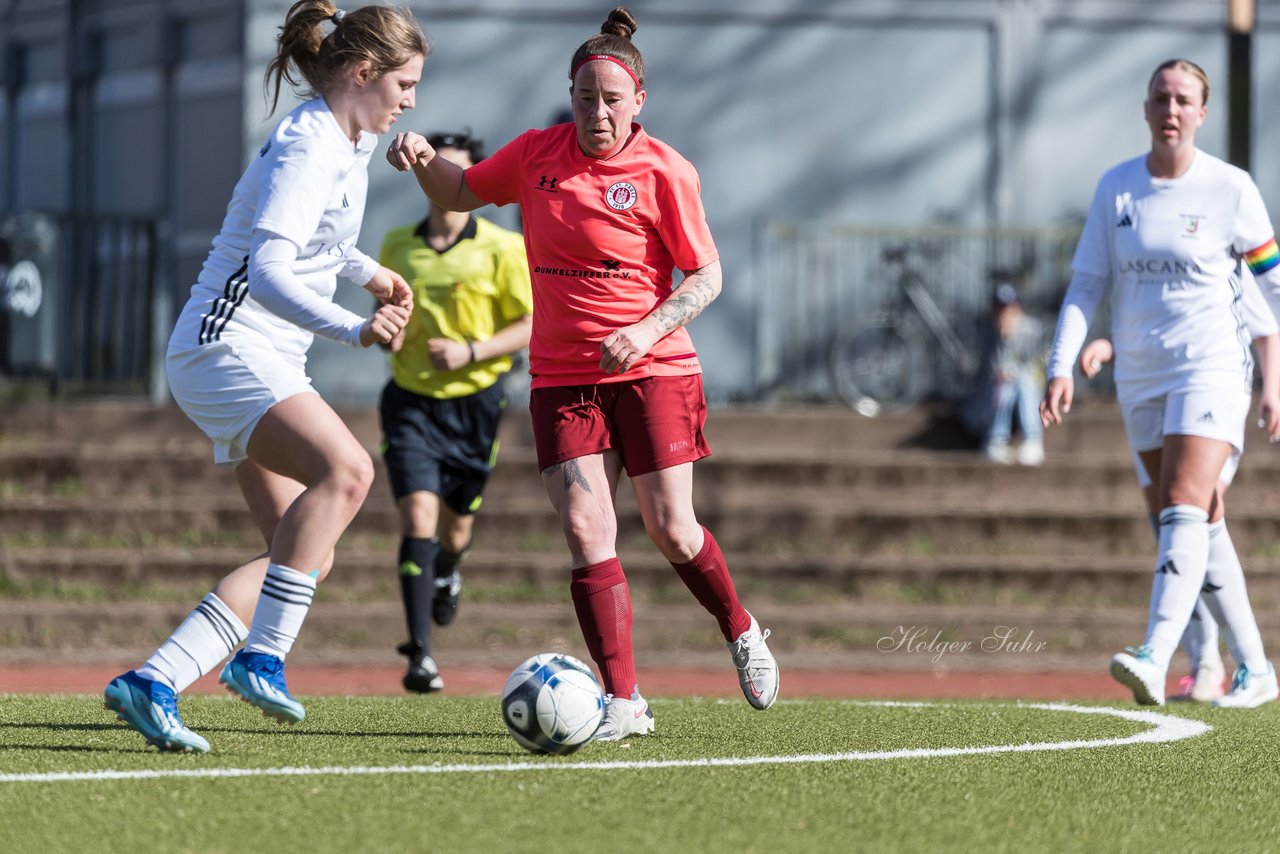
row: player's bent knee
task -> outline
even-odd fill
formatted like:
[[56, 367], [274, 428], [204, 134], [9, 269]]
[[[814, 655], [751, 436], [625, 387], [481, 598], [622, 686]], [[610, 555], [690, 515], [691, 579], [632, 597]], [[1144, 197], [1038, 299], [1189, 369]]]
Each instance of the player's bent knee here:
[[675, 562], [686, 562], [693, 559], [702, 548], [704, 537], [702, 526], [692, 516], [687, 519], [669, 519], [657, 524], [646, 524], [646, 532], [650, 539], [666, 559]]
[[563, 531], [570, 549], [583, 554], [592, 554], [602, 550], [613, 551], [617, 535], [616, 524], [608, 525], [599, 520], [589, 521], [571, 517], [563, 519]]
[[677, 563], [684, 563], [690, 561], [697, 556], [701, 546], [701, 532], [698, 530], [698, 539], [693, 539], [687, 536], [680, 536], [669, 530], [654, 531], [650, 530], [649, 537], [659, 551], [667, 560]]
[[362, 448], [355, 452], [347, 454], [333, 466], [332, 475], [338, 491], [346, 502], [358, 506], [363, 503], [371, 487], [374, 477], [374, 467], [371, 457]]

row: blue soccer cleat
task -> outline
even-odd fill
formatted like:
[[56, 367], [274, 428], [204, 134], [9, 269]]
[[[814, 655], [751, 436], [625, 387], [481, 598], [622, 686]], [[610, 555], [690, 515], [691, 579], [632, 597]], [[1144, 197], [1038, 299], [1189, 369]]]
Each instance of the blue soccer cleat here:
[[106, 708], [115, 712], [120, 720], [144, 736], [147, 742], [162, 751], [206, 753], [211, 749], [207, 741], [187, 728], [182, 722], [177, 709], [177, 696], [166, 684], [142, 678], [134, 671], [129, 671], [111, 681], [104, 691], [104, 703]]
[[265, 716], [273, 718], [282, 723], [297, 723], [305, 718], [305, 708], [289, 695], [284, 675], [284, 663], [280, 658], [268, 654], [251, 652], [241, 649], [224, 667], [218, 680], [229, 690], [248, 703], [262, 710]]

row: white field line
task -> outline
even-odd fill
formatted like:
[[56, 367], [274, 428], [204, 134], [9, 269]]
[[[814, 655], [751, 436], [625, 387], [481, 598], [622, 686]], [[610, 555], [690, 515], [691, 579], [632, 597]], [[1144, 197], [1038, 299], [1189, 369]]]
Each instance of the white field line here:
[[[909, 748], [895, 750], [816, 754], [637, 761], [518, 762], [502, 764], [446, 764], [389, 766], [172, 769], [168, 770], [115, 770], [14, 774], [0, 774], [0, 783], [264, 777], [351, 776], [398, 774], [424, 774], [632, 770], [676, 768], [705, 768], [931, 758], [994, 754], [1076, 750], [1179, 741], [1201, 735], [1213, 729], [1203, 722], [1147, 711], [1053, 703], [1045, 704], [1019, 704], [1024, 708], [1107, 716], [1147, 724], [1153, 728], [1129, 736], [1098, 739], [947, 748]], [[880, 703], [858, 703], [867, 705], [914, 706], [926, 704]]]

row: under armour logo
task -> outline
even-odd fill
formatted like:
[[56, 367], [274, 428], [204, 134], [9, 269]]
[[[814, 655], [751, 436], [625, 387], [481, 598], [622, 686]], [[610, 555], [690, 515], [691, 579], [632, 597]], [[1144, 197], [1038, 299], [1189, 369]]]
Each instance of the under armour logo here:
[[1117, 228], [1133, 227], [1133, 222], [1129, 214], [1127, 212], [1117, 223]]
[[540, 178], [538, 185], [538, 189], [550, 192], [557, 192], [558, 177], [542, 175]]
[[1175, 563], [1171, 558], [1158, 567], [1156, 574], [1171, 574], [1176, 575], [1180, 574]]
[[616, 260], [602, 259], [601, 262], [607, 271], [615, 271], [620, 270], [621, 262]]

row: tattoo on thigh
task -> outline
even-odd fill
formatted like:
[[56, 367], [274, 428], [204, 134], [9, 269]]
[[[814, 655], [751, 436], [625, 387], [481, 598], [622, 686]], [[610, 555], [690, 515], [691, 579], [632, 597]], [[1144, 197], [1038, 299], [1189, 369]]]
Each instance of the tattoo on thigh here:
[[590, 485], [582, 471], [579, 462], [575, 459], [551, 465], [544, 472], [549, 478], [559, 474], [563, 474], [563, 484], [564, 492], [569, 492], [574, 485], [579, 485], [587, 494], [592, 492]]

